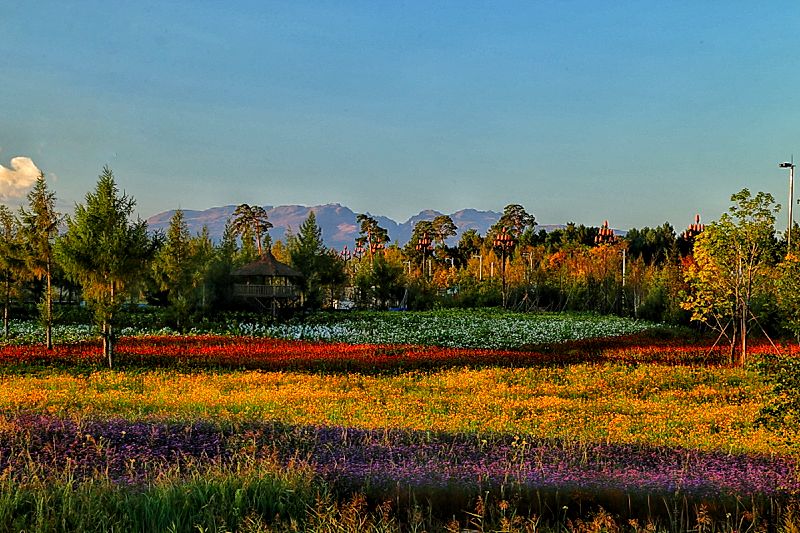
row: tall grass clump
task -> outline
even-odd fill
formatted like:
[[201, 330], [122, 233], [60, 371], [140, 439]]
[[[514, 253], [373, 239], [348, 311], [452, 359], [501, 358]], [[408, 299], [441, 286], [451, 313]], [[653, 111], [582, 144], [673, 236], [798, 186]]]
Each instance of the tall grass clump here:
[[271, 459], [254, 459], [242, 456], [227, 464], [196, 463], [165, 471], [152, 481], [143, 485], [117, 483], [99, 472], [90, 477], [76, 478], [68, 467], [57, 475], [45, 477], [38, 475], [36, 466], [32, 465], [27, 475], [5, 476], [0, 483], [0, 532], [34, 531], [39, 532], [83, 531], [90, 532], [134, 531], [149, 532], [229, 531], [268, 530], [269, 524], [305, 523], [310, 503], [326, 495], [324, 486], [308, 468], [298, 465], [280, 466]]

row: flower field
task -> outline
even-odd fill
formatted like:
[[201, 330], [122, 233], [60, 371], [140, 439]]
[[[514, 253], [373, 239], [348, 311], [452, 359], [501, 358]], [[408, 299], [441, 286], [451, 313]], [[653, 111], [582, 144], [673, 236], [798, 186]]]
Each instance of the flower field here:
[[[47, 351], [38, 343], [9, 343], [0, 349], [0, 531], [78, 529], [82, 530], [405, 531], [516, 531], [579, 530], [600, 517], [619, 528], [682, 531], [709, 524], [719, 531], [777, 528], [794, 513], [800, 480], [794, 436], [755, 423], [771, 389], [753, 369], [726, 367], [727, 355], [708, 340], [693, 342], [635, 326], [627, 334], [593, 316], [598, 328], [569, 337], [566, 327], [544, 335], [522, 334], [478, 342], [479, 334], [458, 346], [454, 331], [420, 337], [418, 330], [437, 313], [338, 316], [345, 328], [375, 322], [374, 337], [356, 335], [348, 342], [307, 332], [346, 331], [322, 318], [321, 325], [307, 324], [301, 340], [274, 335], [236, 336], [218, 334], [124, 336], [119, 342], [116, 369], [105, 369], [97, 340], [78, 339]], [[495, 330], [504, 313], [488, 313], [466, 328]], [[388, 334], [402, 322], [412, 331], [396, 338]], [[775, 350], [767, 342], [753, 345], [756, 354]], [[566, 317], [543, 317], [541, 323], [558, 324]], [[533, 322], [532, 317], [521, 317], [516, 325]], [[102, 521], [84, 518], [102, 514]]]
[[[657, 326], [644, 321], [587, 314], [525, 314], [482, 309], [478, 310], [449, 310], [408, 313], [353, 312], [320, 314], [304, 320], [278, 324], [233, 320], [220, 324], [214, 324], [202, 330], [194, 330], [192, 334], [259, 337], [358, 344], [404, 344], [460, 348], [517, 349], [522, 346], [629, 335], [649, 330]], [[12, 338], [16, 344], [34, 344], [44, 342], [44, 333], [37, 323], [29, 321], [11, 321]], [[62, 342], [72, 343], [97, 337], [97, 332], [87, 325], [55, 326], [54, 336]], [[127, 327], [121, 330], [122, 336], [159, 335], [175, 334], [168, 328]]]
[[[264, 337], [237, 337], [218, 335], [148, 335], [121, 338], [116, 348], [120, 366], [251, 369], [256, 370], [303, 370], [354, 371], [369, 373], [391, 370], [416, 370], [466, 366], [495, 366], [518, 367], [522, 366], [585, 363], [611, 363], [628, 364], [655, 363], [677, 365], [697, 364], [718, 365], [727, 360], [727, 354], [721, 346], [713, 347], [710, 341], [689, 344], [675, 339], [655, 339], [644, 336], [608, 337], [526, 346], [514, 349], [459, 348], [405, 344], [360, 344], [295, 340]], [[79, 364], [102, 364], [98, 340], [84, 340], [78, 342], [59, 344], [50, 352], [39, 344], [10, 344], [0, 347], [0, 365], [28, 365], [36, 363]], [[770, 343], [753, 343], [752, 350], [755, 354], [775, 351]]]
[[460, 348], [517, 349], [522, 346], [580, 340], [590, 338], [621, 336], [642, 332], [655, 327], [652, 323], [616, 317], [581, 314], [523, 314], [492, 310], [444, 310], [438, 311], [407, 313], [381, 313], [359, 312], [320, 316], [305, 323], [268, 326], [242, 325], [241, 334], [267, 336], [276, 338], [372, 344], [406, 344]]

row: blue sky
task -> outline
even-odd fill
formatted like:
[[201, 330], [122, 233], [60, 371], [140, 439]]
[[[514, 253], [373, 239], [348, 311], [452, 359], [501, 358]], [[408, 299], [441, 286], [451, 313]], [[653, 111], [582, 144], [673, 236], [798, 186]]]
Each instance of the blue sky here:
[[[726, 209], [730, 195], [744, 187], [771, 192], [785, 206], [788, 175], [776, 165], [800, 150], [800, 3], [794, 2], [606, 2], [591, 1], [527, 2], [300, 2], [282, 2], [202, 2], [8, 2], [0, 7], [0, 51], [4, 65], [0, 94], [0, 162], [9, 177], [12, 157], [27, 156], [48, 175], [65, 211], [81, 201], [106, 163], [113, 169], [121, 187], [136, 199], [143, 218], [171, 208], [197, 209], [244, 202], [263, 205], [339, 203], [402, 221], [425, 208], [448, 212], [467, 207], [498, 210], [508, 203], [521, 203], [543, 223], [575, 222], [626, 228], [671, 222], [680, 232], [698, 211], [707, 222]], [[14, 204], [20, 188], [5, 191], [5, 203]]]

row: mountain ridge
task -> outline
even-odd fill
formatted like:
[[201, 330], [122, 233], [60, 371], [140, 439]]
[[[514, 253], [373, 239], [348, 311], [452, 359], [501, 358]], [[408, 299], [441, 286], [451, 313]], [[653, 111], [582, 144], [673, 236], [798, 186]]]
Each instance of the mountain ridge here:
[[[326, 246], [340, 250], [345, 246], [352, 249], [359, 230], [356, 220], [357, 213], [337, 202], [312, 206], [292, 205], [263, 205], [269, 220], [274, 226], [269, 230], [273, 240], [285, 240], [288, 232], [296, 233], [302, 223], [313, 210], [315, 214]], [[212, 239], [217, 242], [221, 239], [227, 220], [232, 216], [237, 205], [225, 205], [201, 210], [183, 209], [185, 221], [192, 235], [198, 234], [206, 226]], [[500, 218], [501, 213], [493, 211], [484, 211], [471, 208], [465, 208], [449, 214], [457, 228], [457, 235], [448, 239], [447, 243], [452, 246], [456, 244], [462, 233], [474, 228], [482, 236]], [[404, 222], [398, 222], [384, 215], [366, 213], [375, 218], [381, 226], [387, 229], [392, 243], [397, 242], [401, 247], [410, 240], [414, 225], [421, 220], [432, 220], [435, 216], [446, 214], [436, 210], [426, 209], [410, 217]], [[170, 220], [177, 210], [168, 210], [151, 216], [147, 219], [148, 227], [152, 230], [166, 231]], [[537, 229], [553, 230], [564, 227], [563, 225], [537, 225]]]

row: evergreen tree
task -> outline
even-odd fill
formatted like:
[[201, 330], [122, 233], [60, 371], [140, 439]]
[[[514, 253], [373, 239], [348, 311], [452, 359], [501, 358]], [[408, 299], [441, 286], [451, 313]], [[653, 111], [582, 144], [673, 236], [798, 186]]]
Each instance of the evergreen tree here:
[[18, 285], [24, 269], [24, 252], [19, 221], [5, 205], [0, 205], [0, 283], [2, 283], [4, 310], [3, 314], [4, 336], [8, 339], [9, 331], [10, 310], [12, 299], [18, 292]]
[[268, 229], [274, 226], [268, 220], [267, 214], [263, 207], [257, 206], [251, 206], [247, 204], [240, 204], [233, 213], [233, 217], [231, 221], [231, 227], [235, 234], [241, 236], [243, 245], [243, 249], [255, 242], [259, 258], [264, 256], [262, 236], [269, 238]]
[[101, 328], [104, 355], [112, 367], [115, 340], [114, 329], [118, 319], [118, 311], [126, 293], [142, 278], [155, 251], [155, 242], [148, 237], [146, 221], [130, 221], [136, 201], [127, 195], [119, 193], [112, 171], [105, 166], [93, 192], [87, 193], [84, 205], [76, 205], [74, 217], [67, 218], [67, 232], [57, 243], [57, 254], [66, 272], [74, 276], [82, 284], [84, 296], [94, 308], [96, 321]]
[[230, 306], [230, 300], [232, 292], [232, 280], [231, 273], [237, 263], [236, 259], [238, 251], [235, 234], [229, 220], [226, 224], [220, 242], [213, 249], [209, 259], [204, 283], [205, 307], [226, 308]]
[[303, 288], [309, 305], [314, 306], [321, 304], [321, 292], [324, 287], [343, 283], [345, 278], [343, 261], [335, 254], [331, 254], [324, 244], [321, 229], [317, 226], [315, 213], [311, 211], [307, 219], [301, 224], [298, 234], [290, 236], [287, 243], [291, 265], [303, 275]]
[[431, 228], [433, 233], [432, 236], [439, 245], [439, 246], [444, 247], [447, 239], [457, 234], [457, 227], [449, 215], [440, 215], [435, 217], [431, 223]]
[[[435, 233], [433, 223], [427, 220], [420, 220], [414, 224], [411, 237], [404, 247], [405, 256], [407, 257], [415, 263], [418, 263], [421, 259], [423, 255], [423, 251], [419, 245], [420, 239], [426, 236], [432, 241], [435, 237]], [[430, 248], [425, 250], [425, 254], [430, 258]]]
[[359, 214], [356, 219], [360, 227], [360, 232], [359, 236], [356, 240], [357, 245], [363, 247], [368, 255], [371, 262], [377, 250], [383, 249], [390, 239], [387, 230], [379, 225], [377, 220], [373, 217], [367, 214]]
[[190, 252], [192, 260], [192, 286], [195, 292], [200, 291], [199, 298], [200, 307], [205, 311], [208, 307], [209, 298], [208, 291], [208, 284], [215, 255], [215, 249], [208, 228], [205, 224], [200, 233], [190, 241]]
[[510, 204], [504, 207], [503, 213], [497, 223], [493, 225], [489, 233], [493, 239], [494, 233], [501, 232], [504, 227], [511, 234], [515, 241], [519, 241], [524, 232], [529, 229], [532, 230], [536, 225], [535, 216], [527, 212], [524, 207], [518, 204]]
[[52, 349], [53, 345], [52, 338], [52, 277], [54, 253], [53, 247], [61, 217], [55, 210], [55, 194], [48, 189], [44, 174], [40, 173], [34, 186], [27, 196], [29, 211], [22, 208], [21, 213], [23, 236], [26, 248], [26, 261], [28, 270], [34, 278], [45, 281], [45, 291], [41, 309], [41, 315], [46, 331], [46, 341], [47, 349]]
[[194, 288], [195, 263], [191, 248], [191, 239], [183, 211], [178, 209], [171, 218], [163, 247], [158, 252], [153, 263], [153, 271], [158, 288], [167, 293], [167, 299], [173, 312], [178, 329], [183, 327], [192, 303], [192, 292]]

